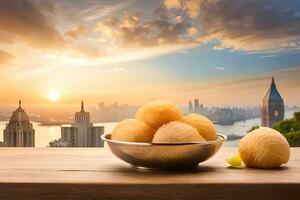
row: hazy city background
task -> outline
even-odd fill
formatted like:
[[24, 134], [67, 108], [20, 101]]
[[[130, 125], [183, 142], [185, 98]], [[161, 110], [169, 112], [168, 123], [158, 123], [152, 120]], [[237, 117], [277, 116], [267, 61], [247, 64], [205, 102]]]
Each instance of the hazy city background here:
[[[35, 140], [35, 147], [45, 147], [49, 146], [49, 142], [53, 141], [61, 137], [61, 130], [60, 125], [70, 123], [74, 121], [74, 113], [80, 109], [80, 101], [78, 105], [62, 106], [54, 106], [50, 108], [38, 106], [27, 105], [25, 104], [24, 106], [32, 121], [36, 133]], [[220, 119], [220, 115], [224, 121], [222, 121], [218, 124], [215, 125], [219, 133], [227, 135], [232, 134], [242, 136], [253, 126], [257, 125], [261, 125], [261, 116], [260, 107], [238, 107], [234, 108], [226, 107], [204, 107], [203, 112], [208, 114], [212, 119]], [[136, 110], [139, 106], [120, 105], [116, 103], [106, 105], [102, 102], [97, 105], [87, 105], [86, 110], [91, 112], [91, 120], [96, 123], [94, 125], [104, 126], [104, 133], [110, 133], [118, 121], [127, 118], [133, 117]], [[14, 106], [0, 107], [1, 111], [0, 114], [1, 118], [0, 123], [0, 131], [2, 133], [5, 126], [9, 119], [12, 112], [16, 109], [16, 105]], [[296, 111], [300, 111], [300, 108], [295, 106], [286, 106], [285, 118], [291, 118]], [[239, 140], [232, 141], [227, 141], [225, 145], [228, 146], [236, 146]], [[183, 113], [188, 113], [188, 104], [185, 106], [181, 106]], [[240, 113], [242, 113], [242, 118], [236, 118]], [[3, 141], [3, 135], [0, 133], [0, 140]]]

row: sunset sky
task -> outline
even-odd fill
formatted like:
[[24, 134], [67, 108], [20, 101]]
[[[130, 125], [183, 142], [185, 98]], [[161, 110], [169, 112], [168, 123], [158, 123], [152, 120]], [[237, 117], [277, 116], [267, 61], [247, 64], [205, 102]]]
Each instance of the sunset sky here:
[[189, 99], [197, 97], [205, 105], [259, 105], [271, 82], [271, 77], [275, 75], [276, 83], [287, 105], [300, 105], [300, 0], [294, 0], [142, 0], [14, 0], [12, 1], [0, 1], [0, 104], [15, 103], [20, 99], [29, 104], [42, 104], [54, 101], [58, 104], [77, 103], [83, 95], [88, 103], [107, 102], [116, 102], [134, 104], [141, 104], [154, 99], [169, 99], [181, 104], [186, 104]]

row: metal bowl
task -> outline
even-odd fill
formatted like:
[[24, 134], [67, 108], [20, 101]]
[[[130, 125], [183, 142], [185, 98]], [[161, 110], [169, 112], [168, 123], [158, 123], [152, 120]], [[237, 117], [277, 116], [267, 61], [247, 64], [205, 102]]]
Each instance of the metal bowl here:
[[217, 153], [223, 143], [227, 138], [225, 135], [218, 134], [217, 140], [211, 141], [206, 141], [187, 143], [161, 143], [157, 144], [151, 143], [145, 143], [125, 142], [121, 141], [111, 140], [111, 134], [106, 134], [101, 136], [102, 140], [106, 141], [109, 147], [113, 154], [122, 160], [132, 165], [137, 167], [160, 168], [166, 168], [168, 169], [172, 168], [176, 169], [185, 168], [190, 168], [198, 166], [198, 164], [207, 160], [211, 157]]

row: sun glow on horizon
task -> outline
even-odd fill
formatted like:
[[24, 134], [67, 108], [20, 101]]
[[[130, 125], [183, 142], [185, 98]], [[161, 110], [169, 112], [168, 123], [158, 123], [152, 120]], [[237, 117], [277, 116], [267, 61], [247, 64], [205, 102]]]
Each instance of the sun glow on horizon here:
[[52, 90], [48, 92], [48, 98], [49, 100], [54, 102], [58, 100], [59, 100], [59, 99], [61, 95], [59, 94], [61, 93], [56, 90]]

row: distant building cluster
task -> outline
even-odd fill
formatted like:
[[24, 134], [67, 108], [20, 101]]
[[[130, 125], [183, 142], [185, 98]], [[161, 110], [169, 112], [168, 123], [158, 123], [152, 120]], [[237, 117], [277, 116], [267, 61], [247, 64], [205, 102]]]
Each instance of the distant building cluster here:
[[283, 99], [278, 91], [276, 86], [274, 76], [273, 78], [270, 87], [267, 92], [263, 99], [262, 107], [241, 107], [243, 108], [237, 107], [215, 107], [207, 108], [203, 106], [204, 105], [199, 103], [199, 99], [195, 98], [194, 101], [189, 100], [188, 107], [188, 113], [200, 113], [206, 116], [218, 124], [226, 125], [230, 125], [237, 121], [241, 121], [261, 116], [262, 120], [262, 126], [272, 127], [278, 122], [284, 120], [285, 108]]
[[188, 113], [198, 113], [203, 115], [207, 117], [217, 124], [227, 125], [231, 125], [235, 123], [234, 122], [246, 120], [252, 118], [258, 117], [261, 115], [261, 111], [259, 107], [242, 107], [244, 108], [236, 107], [211, 107], [209, 108], [200, 103], [198, 98], [195, 98], [193, 102], [190, 100], [188, 104]]
[[132, 106], [124, 104], [119, 104], [116, 102], [110, 105], [106, 105], [104, 104], [106, 103], [102, 102], [100, 103], [99, 103], [97, 108], [93, 110], [92, 111], [93, 116], [93, 120], [99, 122], [112, 122], [121, 121], [121, 120], [134, 117], [136, 110], [137, 112], [138, 106]]
[[194, 106], [191, 100], [189, 101], [188, 112], [191, 113], [200, 113], [202, 112], [204, 108], [203, 104], [201, 104], [199, 103], [199, 99], [195, 98], [197, 99], [194, 99]]
[[84, 108], [84, 104], [82, 100], [81, 104], [81, 108], [80, 112], [76, 112], [75, 115], [75, 122], [72, 124], [66, 125], [62, 125], [61, 128], [61, 139], [50, 142], [49, 145], [51, 147], [103, 147], [104, 145], [103, 141], [101, 139], [101, 135], [104, 134], [104, 127], [102, 126], [94, 126], [90, 121], [90, 113], [85, 111]]

